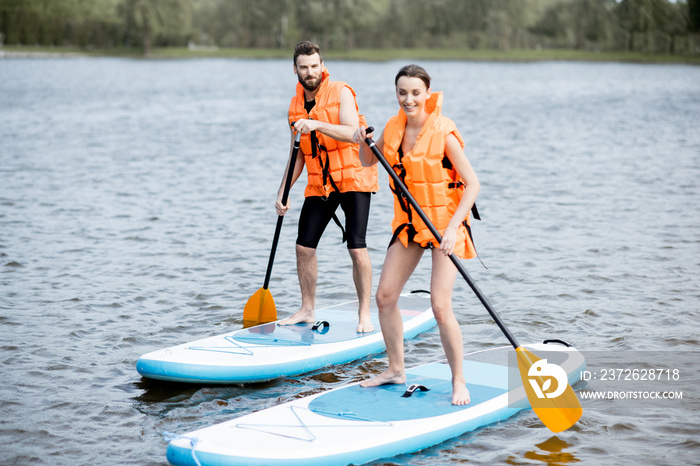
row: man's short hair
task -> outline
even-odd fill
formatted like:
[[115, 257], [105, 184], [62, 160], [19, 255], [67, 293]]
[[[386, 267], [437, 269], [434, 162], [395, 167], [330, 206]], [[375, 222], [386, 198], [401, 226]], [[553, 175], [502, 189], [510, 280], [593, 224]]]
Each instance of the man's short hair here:
[[296, 61], [298, 56], [303, 55], [312, 55], [318, 53], [322, 63], [323, 59], [318, 45], [312, 42], [308, 41], [302, 41], [295, 45], [293, 61], [294, 59], [294, 64], [296, 67]]

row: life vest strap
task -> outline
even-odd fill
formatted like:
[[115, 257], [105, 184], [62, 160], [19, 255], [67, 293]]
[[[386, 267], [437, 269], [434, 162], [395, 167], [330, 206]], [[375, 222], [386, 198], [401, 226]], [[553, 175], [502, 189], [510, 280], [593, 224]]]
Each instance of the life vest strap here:
[[464, 225], [468, 234], [475, 252], [476, 252], [477, 257], [482, 265], [485, 269], [489, 269], [488, 268], [484, 263], [480, 257], [478, 252], [476, 249], [475, 243], [473, 237], [471, 228], [467, 221], [463, 221], [463, 225]]
[[[408, 219], [408, 223], [413, 229], [412, 223], [412, 213], [409, 202], [401, 189], [393, 185], [393, 181], [392, 184], [391, 190], [396, 197], [403, 211], [407, 214]], [[406, 171], [404, 166], [401, 161], [404, 156], [403, 149], [399, 146], [398, 153], [399, 157], [399, 161], [392, 167], [404, 184], [405, 184]], [[415, 229], [412, 230], [414, 231], [413, 236], [415, 236]], [[399, 234], [395, 233], [395, 237]], [[412, 237], [410, 237], [411, 241]]]
[[[448, 184], [448, 188], [453, 189], [461, 187], [466, 185], [463, 181], [459, 180], [461, 181], [451, 182]], [[471, 209], [472, 215], [475, 220], [481, 220], [481, 218], [475, 203], [474, 203]]]
[[409, 242], [413, 242], [414, 238], [417, 233], [412, 223], [408, 222], [398, 226], [395, 230], [392, 237], [391, 241], [389, 243], [389, 248], [397, 239], [401, 232], [405, 229], [407, 229], [408, 238]]
[[474, 203], [471, 209], [472, 214], [473, 218], [477, 220], [481, 220], [481, 218], [479, 212], [477, 208], [476, 203]]
[[[323, 178], [323, 186], [330, 184], [331, 188], [337, 193], [341, 192], [330, 173], [330, 158], [327, 149], [319, 142], [314, 130], [311, 134], [312, 154], [312, 158], [319, 157], [319, 163], [321, 167]], [[321, 156], [325, 153], [325, 159]]]
[[340, 229], [342, 233], [342, 243], [345, 243], [347, 240], [347, 234], [344, 228], [339, 219], [335, 213], [334, 212], [332, 218], [336, 224]]

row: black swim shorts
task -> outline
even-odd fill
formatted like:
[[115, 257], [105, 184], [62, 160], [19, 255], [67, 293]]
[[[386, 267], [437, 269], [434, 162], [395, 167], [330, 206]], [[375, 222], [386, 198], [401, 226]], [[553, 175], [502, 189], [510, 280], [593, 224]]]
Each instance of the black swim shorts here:
[[324, 231], [340, 205], [345, 215], [345, 226], [347, 241], [347, 249], [353, 249], [366, 248], [366, 235], [371, 199], [371, 192], [348, 192], [342, 193], [332, 192], [327, 199], [317, 196], [306, 197], [301, 212], [299, 220], [297, 244], [310, 248], [316, 248]]

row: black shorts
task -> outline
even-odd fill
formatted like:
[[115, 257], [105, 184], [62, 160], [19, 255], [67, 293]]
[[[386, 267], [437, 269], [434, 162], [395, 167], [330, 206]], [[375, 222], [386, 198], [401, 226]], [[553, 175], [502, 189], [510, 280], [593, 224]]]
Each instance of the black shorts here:
[[347, 238], [347, 249], [353, 249], [366, 248], [366, 235], [371, 199], [371, 192], [348, 192], [344, 193], [332, 192], [326, 200], [317, 195], [305, 198], [299, 219], [297, 244], [306, 247], [316, 249], [323, 232], [340, 204], [345, 214], [345, 227]]

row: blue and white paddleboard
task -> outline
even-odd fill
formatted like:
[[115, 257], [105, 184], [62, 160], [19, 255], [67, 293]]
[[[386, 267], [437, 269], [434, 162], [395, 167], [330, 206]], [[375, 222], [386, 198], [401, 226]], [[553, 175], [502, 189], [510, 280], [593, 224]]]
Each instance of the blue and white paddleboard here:
[[[376, 307], [371, 309], [375, 331], [368, 333], [357, 333], [357, 300], [315, 311], [321, 325], [307, 324], [280, 326], [273, 322], [228, 333], [160, 350], [143, 355], [137, 361], [136, 368], [141, 375], [148, 378], [169, 381], [211, 384], [247, 383], [266, 381], [285, 376], [293, 376], [334, 364], [340, 364], [386, 350], [380, 329]], [[403, 319], [405, 338], [412, 338], [436, 325], [431, 307], [429, 293], [413, 293], [400, 296], [399, 305]]]
[[[282, 404], [209, 427], [183, 434], [172, 440], [167, 448], [167, 460], [174, 465], [210, 466], [237, 465], [334, 465], [361, 464], [423, 449], [477, 428], [505, 419], [530, 406], [523, 387], [512, 347], [502, 347], [464, 355], [464, 367], [472, 402], [466, 406], [452, 406], [451, 401], [451, 372], [446, 362], [432, 363], [407, 370], [407, 384], [363, 388], [357, 383]], [[549, 343], [524, 346], [534, 354], [565, 369], [570, 384], [579, 380], [581, 371], [585, 369], [585, 359], [575, 348]], [[430, 391], [415, 390], [409, 398], [403, 396], [411, 384], [423, 385]]]

